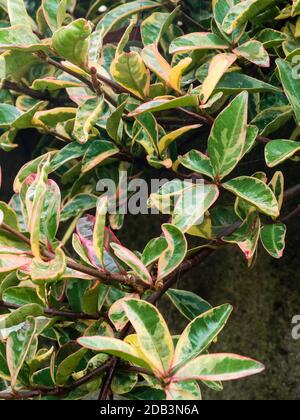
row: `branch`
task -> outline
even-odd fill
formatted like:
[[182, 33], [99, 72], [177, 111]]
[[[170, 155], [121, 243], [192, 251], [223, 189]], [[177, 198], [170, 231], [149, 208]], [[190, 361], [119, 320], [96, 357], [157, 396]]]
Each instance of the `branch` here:
[[[131, 275], [125, 275], [117, 273], [103, 272], [93, 268], [68, 260], [67, 261], [67, 267], [71, 269], [88, 275], [96, 279], [100, 280], [104, 283], [110, 285], [116, 286], [116, 284], [121, 284], [126, 286], [130, 286], [141, 293], [141, 289], [146, 287], [144, 283], [138, 277]], [[3, 222], [0, 228], [3, 230], [13, 235], [17, 238], [25, 243], [30, 246], [31, 244], [30, 239], [10, 226]], [[47, 258], [52, 259], [55, 257], [55, 254], [48, 250], [42, 248], [42, 255]]]
[[[84, 313], [60, 310], [47, 308], [43, 308], [43, 311], [46, 316], [50, 316], [67, 318], [73, 320], [81, 319], [94, 320], [99, 320], [100, 315], [91, 315]], [[18, 309], [22, 307], [23, 307], [23, 305], [15, 304], [8, 303], [1, 300], [0, 301], [0, 308], [9, 309]]]
[[44, 53], [37, 53], [38, 57], [49, 64], [55, 67], [64, 72], [69, 74], [73, 77], [79, 80], [85, 84], [86, 84], [88, 88], [92, 91], [96, 93], [92, 82], [84, 76], [70, 69], [65, 66], [60, 62], [53, 59], [49, 57]]
[[30, 391], [20, 392], [0, 392], [0, 400], [15, 400], [28, 399], [37, 397], [42, 396], [63, 396], [67, 394], [71, 391], [82, 385], [83, 385], [93, 379], [102, 374], [110, 368], [112, 363], [109, 359], [105, 364], [84, 376], [70, 385], [65, 387], [48, 389], [34, 389]]
[[[137, 96], [131, 92], [114, 81], [98, 73], [95, 74], [95, 71], [92, 67], [90, 74], [92, 81], [70, 69], [65, 66], [61, 63], [49, 57], [43, 53], [38, 53], [38, 56], [49, 64], [54, 66], [62, 71], [67, 73], [71, 75], [81, 81], [92, 91], [97, 94], [99, 94], [99, 87], [95, 79], [97, 79], [109, 87], [115, 92], [119, 94], [125, 93], [136, 99], [140, 101], [141, 99]], [[180, 111], [190, 118], [191, 121], [196, 121], [206, 125], [210, 127], [214, 124], [215, 118], [207, 114], [205, 115], [201, 115], [197, 113], [181, 107], [174, 109], [174, 111]], [[256, 141], [265, 145], [272, 140], [271, 139], [258, 135]], [[105, 97], [112, 105], [116, 106], [115, 100], [111, 98], [104, 92]], [[299, 151], [297, 155], [300, 155]]]
[[50, 101], [58, 105], [60, 105], [63, 103], [59, 99], [51, 97], [48, 95], [30, 88], [28, 86], [24, 85], [20, 85], [14, 82], [12, 82], [8, 80], [3, 80], [1, 85], [1, 89], [2, 88], [6, 90], [10, 90], [30, 96], [32, 98], [42, 101]]

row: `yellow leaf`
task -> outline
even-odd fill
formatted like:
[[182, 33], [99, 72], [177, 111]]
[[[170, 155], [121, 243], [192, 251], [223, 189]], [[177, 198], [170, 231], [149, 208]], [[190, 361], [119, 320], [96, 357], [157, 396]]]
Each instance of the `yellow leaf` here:
[[142, 99], [146, 98], [149, 94], [150, 82], [150, 77], [149, 73], [146, 68], [141, 57], [137, 52], [132, 52], [128, 53], [124, 53], [117, 55], [111, 65], [111, 73], [115, 81], [138, 97]]
[[209, 68], [208, 75], [204, 81], [202, 86], [200, 95], [201, 103], [205, 104], [208, 100], [224, 74], [231, 66], [235, 62], [237, 58], [236, 54], [225, 53], [223, 54], [219, 54], [214, 57], [211, 62]]
[[184, 71], [189, 67], [192, 62], [192, 58], [187, 57], [179, 62], [176, 66], [171, 69], [169, 79], [169, 83], [171, 87], [175, 90], [180, 92], [181, 90], [181, 81]]

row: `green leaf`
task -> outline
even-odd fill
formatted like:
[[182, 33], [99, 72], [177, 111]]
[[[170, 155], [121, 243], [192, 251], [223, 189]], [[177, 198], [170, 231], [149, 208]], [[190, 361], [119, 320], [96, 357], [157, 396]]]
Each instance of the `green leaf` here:
[[58, 152], [54, 151], [54, 152], [50, 152], [40, 156], [35, 159], [30, 161], [24, 165], [22, 167], [17, 174], [17, 175], [14, 181], [13, 188], [15, 192], [15, 193], [19, 193], [21, 189], [21, 186], [28, 176], [34, 173], [37, 173], [38, 168], [41, 162], [43, 162], [48, 159], [49, 155], [51, 159]]
[[112, 390], [114, 394], [121, 395], [126, 394], [133, 390], [133, 388], [137, 385], [138, 381], [138, 377], [137, 373], [134, 373], [118, 371], [115, 375], [112, 382], [111, 387]]
[[124, 125], [122, 119], [125, 108], [127, 104], [127, 98], [125, 101], [114, 110], [110, 116], [107, 121], [106, 129], [109, 136], [119, 144], [120, 144], [122, 139], [123, 133], [123, 129]]
[[81, 82], [56, 79], [52, 77], [44, 77], [46, 78], [39, 79], [35, 79], [31, 85], [31, 89], [32, 89], [40, 91], [55, 91], [63, 89], [71, 88], [76, 87], [81, 87], [82, 83]]
[[48, 50], [49, 46], [46, 42], [42, 43], [39, 38], [35, 35], [27, 25], [22, 24], [18, 24], [8, 28], [0, 28], [0, 49], [4, 51], [9, 50], [15, 50], [31, 52], [35, 52], [39, 51]]
[[101, 116], [105, 105], [103, 95], [99, 98], [90, 98], [85, 101], [77, 110], [75, 122], [74, 127], [73, 134], [75, 138], [78, 142], [83, 144], [88, 141], [94, 127]]
[[153, 370], [158, 372], [161, 375], [168, 372], [171, 366], [174, 353], [173, 341], [168, 328], [164, 320], [158, 310], [152, 305], [144, 301], [129, 299], [124, 302], [123, 306], [129, 320], [133, 326], [137, 334], [138, 342], [142, 351], [150, 362]]
[[34, 288], [22, 286], [23, 287], [10, 287], [5, 290], [2, 296], [2, 300], [5, 302], [12, 304], [21, 305], [34, 304], [43, 305], [43, 303], [38, 296]]
[[[157, 122], [152, 113], [143, 113], [145, 114], [137, 115], [135, 118], [142, 130], [139, 130], [137, 136], [134, 140], [138, 142], [143, 145], [144, 141], [146, 141], [146, 144], [144, 146], [145, 149], [150, 156], [158, 152], [159, 127]], [[140, 139], [140, 135], [143, 137]]]
[[12, 26], [20, 24], [26, 24], [30, 29], [32, 25], [32, 22], [28, 14], [23, 0], [7, 0], [7, 8], [10, 21], [11, 25]]
[[267, 83], [249, 76], [245, 74], [233, 72], [231, 73], [229, 72], [224, 75], [214, 91], [217, 92], [223, 92], [226, 94], [236, 94], [245, 91], [245, 90], [252, 93], [263, 92], [272, 93], [276, 93], [280, 92], [280, 89]]
[[139, 386], [134, 388], [131, 392], [124, 396], [130, 400], [131, 400], [152, 401], [150, 400], [156, 401], [165, 400], [165, 392], [161, 389], [154, 388], [147, 386]]
[[60, 108], [49, 109], [51, 110], [40, 111], [35, 114], [33, 121], [38, 127], [40, 125], [43, 129], [46, 125], [46, 130], [47, 132], [47, 127], [54, 128], [56, 128], [57, 124], [61, 122], [64, 122], [70, 119], [75, 117], [76, 113], [76, 108], [68, 107], [58, 107]]
[[217, 54], [212, 60], [209, 66], [208, 74], [203, 83], [201, 87], [200, 97], [202, 104], [206, 103], [215, 89], [219, 82], [222, 77], [231, 66], [233, 65], [237, 58], [237, 55], [229, 53], [222, 54]]
[[193, 185], [187, 181], [187, 187], [182, 192], [176, 203], [173, 214], [172, 223], [184, 233], [188, 231], [193, 226], [202, 224], [204, 215], [209, 208], [215, 203], [219, 196], [219, 190], [217, 186], [213, 184], [203, 184]]
[[162, 280], [175, 270], [181, 263], [184, 259], [186, 255], [187, 251], [187, 242], [185, 237], [183, 233], [176, 226], [169, 224], [163, 224], [162, 229], [163, 233], [168, 244], [168, 248], [163, 252], [159, 259], [158, 266], [158, 281]]
[[133, 116], [147, 112], [158, 112], [173, 109], [179, 107], [198, 107], [199, 104], [197, 95], [188, 95], [179, 98], [169, 99], [169, 97], [157, 99], [147, 102], [137, 107], [134, 111], [129, 114], [129, 116]]
[[111, 246], [114, 251], [114, 252], [117, 257], [131, 268], [137, 276], [139, 276], [144, 283], [150, 285], [152, 284], [152, 278], [148, 270], [147, 269], [138, 257], [132, 252], [126, 248], [116, 243], [111, 243]]
[[37, 112], [42, 109], [47, 105], [47, 102], [38, 102], [23, 113], [13, 122], [12, 127], [13, 127], [19, 130], [22, 129], [34, 127], [34, 117], [36, 113]]
[[254, 206], [263, 213], [276, 218], [279, 216], [279, 210], [277, 201], [272, 191], [265, 183], [258, 179], [252, 177], [242, 176], [243, 177], [236, 178], [224, 184], [223, 183], [223, 187], [234, 194], [243, 199]]
[[144, 46], [153, 44], [157, 45], [176, 17], [178, 9], [174, 9], [172, 13], [162, 13], [156, 12], [152, 14], [142, 22], [141, 27], [141, 33], [142, 39]]
[[238, 57], [242, 57], [255, 64], [262, 67], [270, 67], [270, 58], [262, 43], [256, 40], [251, 40], [247, 42], [234, 49], [233, 51]]
[[[7, 361], [11, 377], [11, 387], [15, 388], [20, 371], [30, 350], [31, 345], [34, 339], [36, 330], [36, 323], [35, 318], [29, 317], [24, 324], [20, 329], [11, 333], [7, 341]], [[19, 344], [22, 343], [22, 345]]]
[[259, 128], [260, 136], [268, 136], [273, 133], [278, 131], [282, 127], [290, 120], [293, 118], [293, 112], [291, 106], [282, 106], [280, 107], [270, 107], [266, 109], [261, 112], [253, 119], [251, 123]]
[[75, 217], [79, 214], [84, 212], [95, 208], [96, 206], [97, 201], [97, 197], [93, 195], [89, 194], [79, 194], [74, 197], [68, 202], [66, 203], [61, 212], [61, 216], [60, 220], [63, 222]]
[[258, 136], [259, 132], [258, 128], [256, 126], [248, 125], [247, 127], [247, 131], [245, 145], [243, 152], [243, 157], [248, 153], [251, 151], [255, 144], [257, 136]]
[[6, 345], [7, 344], [2, 341], [0, 343], [0, 378], [6, 381], [10, 381], [10, 373], [7, 364]]
[[72, 374], [76, 369], [82, 359], [85, 355], [87, 351], [86, 349], [81, 349], [67, 356], [57, 367], [56, 374], [56, 384], [59, 386], [63, 386], [67, 383], [70, 378]]
[[49, 161], [51, 156], [48, 156], [45, 160], [41, 162], [39, 166], [37, 175], [33, 183], [31, 184], [26, 192], [26, 205], [29, 219], [28, 224], [30, 235], [30, 240], [33, 256], [42, 261], [40, 250], [40, 246], [42, 233], [41, 224], [42, 226], [42, 216], [45, 203], [46, 199], [46, 195], [47, 181], [50, 165]]
[[173, 379], [174, 382], [179, 382], [193, 379], [197, 380], [220, 381], [228, 381], [243, 378], [260, 373], [265, 369], [262, 364], [254, 360], [240, 356], [231, 354], [215, 354], [213, 355], [203, 355], [191, 361], [181, 368], [175, 375]]
[[282, 32], [277, 31], [273, 29], [267, 28], [265, 29], [264, 29], [256, 35], [256, 39], [261, 42], [266, 49], [268, 48], [272, 48], [278, 46], [279, 46], [287, 39], [286, 35]]
[[47, 262], [41, 260], [36, 258], [32, 260], [31, 274], [33, 282], [54, 282], [58, 280], [64, 273], [66, 269], [66, 258], [64, 252], [58, 248], [53, 259]]
[[261, 241], [266, 251], [274, 258], [278, 259], [282, 258], [285, 247], [285, 238], [287, 230], [286, 226], [281, 223], [277, 223], [279, 224], [266, 225], [262, 227], [260, 234]]
[[278, 68], [281, 81], [286, 95], [289, 101], [293, 108], [298, 124], [300, 124], [300, 80], [296, 73], [295, 75], [294, 70], [291, 64], [279, 58], [276, 62]]
[[4, 317], [0, 319], [0, 328], [2, 331], [2, 336], [3, 334], [4, 329], [9, 329], [13, 327], [17, 326], [25, 322], [28, 316], [29, 317], [39, 317], [44, 315], [43, 309], [40, 305], [34, 304], [30, 304], [23, 306], [20, 308], [15, 310], [9, 314]]
[[292, 15], [293, 16], [295, 16], [300, 13], [300, 1], [298, 0], [293, 0]]
[[226, 304], [216, 308], [214, 308], [196, 318], [189, 324], [180, 337], [176, 347], [173, 365], [173, 369], [176, 370], [188, 362], [201, 354], [205, 350], [206, 350], [211, 343], [223, 329], [233, 309], [231, 305]]
[[182, 157], [179, 157], [179, 160], [182, 165], [188, 169], [189, 169], [194, 172], [205, 175], [213, 179], [214, 178], [213, 169], [209, 157], [200, 152], [196, 150], [192, 150]]
[[96, 29], [101, 31], [103, 37], [116, 26], [123, 22], [125, 19], [134, 14], [160, 6], [161, 5], [157, 3], [152, 1], [143, 0], [139, 1], [135, 1], [124, 4], [114, 8], [110, 11], [105, 14], [105, 15], [99, 22]]
[[54, 32], [61, 27], [65, 19], [66, 15], [68, 0], [42, 0], [42, 8], [45, 19], [50, 29]]
[[[2, 213], [4, 222], [18, 231], [20, 230], [18, 219], [16, 212], [10, 206], [3, 202], [0, 202], [0, 210]], [[1, 222], [0, 224], [1, 226]]]
[[275, 0], [246, 0], [235, 5], [230, 8], [223, 22], [222, 27], [226, 34], [230, 34], [237, 28], [264, 11], [270, 7], [270, 6], [275, 4]]
[[108, 208], [108, 197], [104, 196], [99, 198], [97, 205], [96, 212], [96, 217], [94, 229], [93, 234], [93, 245], [96, 256], [100, 262], [102, 267], [105, 268], [104, 257], [104, 250], [105, 232], [106, 216]]
[[284, 184], [285, 184], [283, 172], [277, 171], [274, 175], [271, 181], [270, 180], [269, 186], [273, 192], [278, 202], [279, 208], [280, 211], [281, 209], [283, 204], [284, 198]]
[[158, 260], [162, 253], [166, 250], [168, 246], [167, 241], [162, 237], [158, 237], [160, 238], [155, 238], [150, 241], [146, 246], [143, 252], [141, 260], [146, 267], [152, 264]]
[[200, 388], [197, 382], [195, 381], [186, 381], [177, 383], [172, 382], [167, 386], [166, 390], [167, 400], [171, 400], [178, 401], [182, 400], [185, 401], [190, 401], [188, 400], [197, 401], [202, 400], [202, 398]]
[[287, 140], [272, 140], [266, 145], [265, 150], [265, 158], [266, 162], [269, 167], [274, 167], [282, 163], [293, 156], [300, 151], [300, 143], [295, 141]]
[[88, 349], [99, 352], [108, 354], [119, 357], [124, 360], [145, 368], [149, 368], [148, 364], [138, 355], [133, 347], [126, 343], [118, 339], [102, 336], [91, 336], [89, 337], [80, 337], [77, 341], [80, 345]]
[[197, 125], [192, 125], [183, 127], [169, 133], [164, 136], [159, 140], [159, 144], [158, 145], [160, 154], [161, 154], [178, 138], [192, 130], [194, 130], [199, 128], [202, 126], [199, 124], [195, 124]]
[[0, 104], [0, 128], [6, 129], [10, 127], [15, 120], [20, 116], [22, 115], [22, 112], [15, 107], [9, 104]]
[[67, 145], [60, 150], [59, 151], [53, 158], [50, 163], [51, 167], [51, 171], [55, 171], [68, 162], [77, 158], [78, 158], [82, 157], [85, 153], [87, 149], [88, 145], [80, 144], [76, 143], [78, 142], [74, 142]]
[[124, 52], [115, 58], [111, 65], [111, 73], [115, 81], [123, 87], [131, 92], [139, 98], [143, 99], [147, 97], [149, 92], [150, 82], [149, 75], [141, 57], [137, 52], [130, 52], [128, 53]]
[[239, 0], [214, 0], [213, 3], [213, 8], [214, 16], [218, 29], [224, 37], [228, 39], [232, 44], [236, 43], [240, 39], [243, 34], [245, 30], [245, 25], [238, 28], [234, 30], [234, 32], [230, 35], [226, 35], [223, 30], [222, 26], [225, 18], [228, 12], [232, 6], [234, 6], [239, 3]]
[[167, 295], [170, 299], [174, 305], [179, 311], [184, 316], [191, 321], [195, 318], [213, 308], [210, 304], [194, 293], [189, 291], [173, 289], [169, 289]]
[[204, 50], [213, 49], [211, 50], [219, 49], [223, 50], [224, 49], [228, 49], [229, 47], [228, 45], [223, 39], [216, 35], [211, 33], [202, 33], [193, 33], [185, 35], [175, 39], [171, 44], [169, 50], [170, 54], [180, 53], [185, 52], [190, 52], [198, 50]]
[[244, 92], [234, 99], [226, 109], [218, 115], [213, 126], [208, 142], [208, 151], [216, 179], [220, 180], [233, 171], [242, 157], [245, 145], [247, 130], [248, 100], [248, 94]]
[[231, 235], [223, 238], [224, 241], [230, 243], [236, 243], [245, 255], [249, 267], [250, 267], [254, 259], [258, 244], [261, 224], [260, 219], [255, 211], [250, 213], [239, 229], [238, 229]]
[[92, 31], [92, 28], [90, 23], [84, 19], [79, 19], [72, 22], [67, 26], [63, 27], [59, 29], [53, 34], [52, 41], [52, 45], [58, 54], [73, 63], [81, 67], [86, 68], [88, 64], [88, 55], [89, 43], [88, 39]]
[[114, 144], [110, 142], [105, 140], [95, 139], [89, 143], [89, 146], [84, 156], [82, 163], [82, 172], [85, 173], [91, 170], [119, 152], [119, 149]]
[[114, 326], [117, 331], [122, 331], [122, 330], [126, 325], [128, 323], [128, 319], [124, 310], [123, 303], [127, 300], [133, 298], [139, 298], [138, 294], [131, 293], [133, 294], [129, 294], [113, 303], [109, 310], [108, 315], [110, 320]]

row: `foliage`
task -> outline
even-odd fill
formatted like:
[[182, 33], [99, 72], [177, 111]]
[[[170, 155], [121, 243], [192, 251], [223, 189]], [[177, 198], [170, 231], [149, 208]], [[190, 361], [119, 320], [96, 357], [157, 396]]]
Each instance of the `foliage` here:
[[[229, 304], [215, 307], [190, 291], [175, 289], [177, 275], [187, 272], [222, 246], [239, 247], [249, 267], [254, 266], [260, 243], [273, 258], [281, 258], [285, 249], [286, 224], [290, 217], [283, 215], [284, 201], [300, 191], [298, 185], [290, 191], [284, 191], [284, 173], [272, 170], [285, 162], [297, 161], [299, 155], [300, 89], [298, 59], [300, 52], [300, 2], [275, 0], [108, 1], [44, 0], [28, 4], [22, 0], [1, 1], [0, 52], [0, 148], [12, 154], [19, 144], [18, 133], [23, 129], [28, 137], [34, 132], [38, 141], [30, 160], [21, 168], [14, 182], [14, 194], [8, 204], [0, 202], [0, 399], [31, 398], [83, 399], [98, 393], [103, 400], [112, 395], [133, 399], [201, 400], [201, 386], [222, 390], [222, 382], [256, 374], [265, 368], [260, 362], [238, 355], [213, 353], [213, 346], [233, 310]], [[169, 182], [149, 196], [148, 206], [164, 214], [161, 236], [153, 238], [143, 250], [127, 249], [118, 237], [121, 229], [126, 229], [126, 217], [121, 210], [124, 193], [122, 178], [125, 170], [134, 179], [141, 176], [145, 179], [168, 177]], [[173, 336], [156, 304], [165, 294], [189, 323], [180, 336]], [[96, 189], [99, 181], [107, 178], [118, 184], [115, 196], [110, 197]], [[257, 158], [262, 147], [266, 151], [259, 173], [247, 173], [245, 164]], [[118, 213], [110, 214], [108, 206], [115, 203]], [[172, 207], [167, 209], [166, 203], [171, 197]], [[5, 176], [5, 162], [1, 162], [2, 170]], [[188, 207], [179, 206], [188, 200]]]

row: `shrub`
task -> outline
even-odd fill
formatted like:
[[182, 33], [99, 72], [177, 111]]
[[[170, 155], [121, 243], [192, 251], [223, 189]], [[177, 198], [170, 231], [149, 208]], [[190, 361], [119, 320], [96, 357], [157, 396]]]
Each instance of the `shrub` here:
[[[255, 263], [259, 242], [273, 258], [281, 258], [285, 247], [286, 224], [299, 210], [286, 214], [284, 203], [300, 192], [299, 185], [284, 191], [284, 173], [272, 169], [287, 161], [296, 160], [299, 154], [300, 90], [298, 69], [300, 1], [261, 0], [167, 1], [101, 1], [43, 0], [25, 5], [23, 0], [1, 1], [0, 72], [2, 82], [0, 112], [0, 148], [9, 153], [18, 146], [18, 132], [37, 138], [31, 160], [20, 169], [13, 184], [14, 194], [8, 204], [0, 202], [0, 399], [49, 398], [79, 399], [98, 394], [103, 400], [115, 395], [130, 399], [201, 399], [200, 385], [222, 391], [222, 382], [256, 374], [265, 368], [260, 362], [237, 355], [213, 353], [213, 343], [230, 316], [232, 308], [228, 303], [215, 308], [194, 293], [176, 288], [177, 277], [200, 264], [222, 246], [239, 247], [250, 268]], [[144, 196], [150, 180], [167, 178], [168, 182], [149, 194], [148, 206], [156, 213], [162, 212], [161, 235], [153, 237], [143, 250], [128, 249], [120, 241], [119, 231], [127, 228], [124, 207], [136, 208], [140, 197], [133, 194], [140, 184]], [[156, 303], [166, 295], [189, 324], [180, 336], [173, 336]], [[259, 173], [245, 173], [246, 164], [259, 156], [263, 147], [265, 152]], [[127, 175], [132, 184], [123, 182]]]

